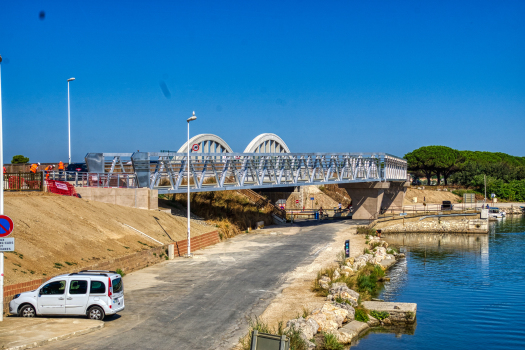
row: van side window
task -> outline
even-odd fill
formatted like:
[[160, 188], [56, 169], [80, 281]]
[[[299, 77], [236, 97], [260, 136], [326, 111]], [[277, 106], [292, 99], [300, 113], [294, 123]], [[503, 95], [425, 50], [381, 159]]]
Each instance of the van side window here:
[[93, 281], [93, 280], [91, 281], [90, 294], [104, 294], [106, 290], [104, 282], [98, 281]]
[[86, 294], [87, 292], [87, 284], [88, 284], [86, 280], [72, 280], [70, 283], [69, 295], [70, 294]]
[[57, 295], [64, 294], [66, 282], [64, 281], [55, 281], [47, 284], [43, 287], [41, 288], [40, 293], [42, 295]]

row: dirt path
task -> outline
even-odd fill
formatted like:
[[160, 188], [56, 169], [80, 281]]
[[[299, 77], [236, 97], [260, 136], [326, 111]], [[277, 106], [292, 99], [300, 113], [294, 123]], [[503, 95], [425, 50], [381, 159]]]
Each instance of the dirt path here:
[[[357, 221], [348, 221], [344, 224], [338, 223], [330, 223], [325, 225], [340, 225], [341, 227], [337, 232], [334, 240], [327, 242], [318, 248], [317, 257], [311, 264], [299, 267], [287, 275], [285, 287], [282, 292], [274, 299], [261, 316], [261, 318], [271, 326], [276, 327], [279, 321], [283, 321], [284, 325], [289, 320], [297, 317], [298, 314], [302, 314], [303, 309], [312, 310], [322, 305], [326, 298], [316, 296], [311, 290], [312, 283], [316, 277], [319, 270], [336, 264], [336, 260], [337, 254], [343, 250], [345, 240], [350, 239], [350, 256], [354, 257], [362, 254], [365, 247], [365, 239], [363, 235], [355, 235], [356, 227], [364, 224]], [[295, 234], [299, 232], [298, 228], [282, 232], [285, 234]]]

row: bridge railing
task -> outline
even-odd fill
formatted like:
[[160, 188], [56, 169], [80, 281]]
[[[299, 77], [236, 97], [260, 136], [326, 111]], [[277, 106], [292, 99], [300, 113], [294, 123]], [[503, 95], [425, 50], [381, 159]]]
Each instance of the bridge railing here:
[[137, 188], [138, 186], [135, 173], [96, 173], [56, 171], [51, 171], [45, 174], [46, 179], [53, 180], [63, 181], [71, 183], [76, 187], [94, 187], [117, 188]]

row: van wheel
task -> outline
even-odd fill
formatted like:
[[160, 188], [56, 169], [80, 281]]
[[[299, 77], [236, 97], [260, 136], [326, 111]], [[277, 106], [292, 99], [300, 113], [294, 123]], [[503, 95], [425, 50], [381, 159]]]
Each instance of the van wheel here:
[[25, 305], [20, 309], [19, 316], [24, 317], [32, 318], [36, 316], [36, 312], [35, 308], [31, 305]]
[[97, 320], [103, 320], [105, 315], [103, 309], [97, 306], [92, 306], [88, 311], [87, 317], [90, 319]]

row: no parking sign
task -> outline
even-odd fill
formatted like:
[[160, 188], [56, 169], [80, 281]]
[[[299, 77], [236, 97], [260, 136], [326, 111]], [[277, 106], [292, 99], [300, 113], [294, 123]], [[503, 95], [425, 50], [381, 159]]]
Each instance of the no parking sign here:
[[196, 152], [197, 151], [199, 150], [199, 145], [198, 144], [194, 144], [192, 147], [192, 150]]
[[10, 217], [4, 215], [0, 215], [0, 238], [7, 237], [13, 230], [14, 226], [12, 221]]

